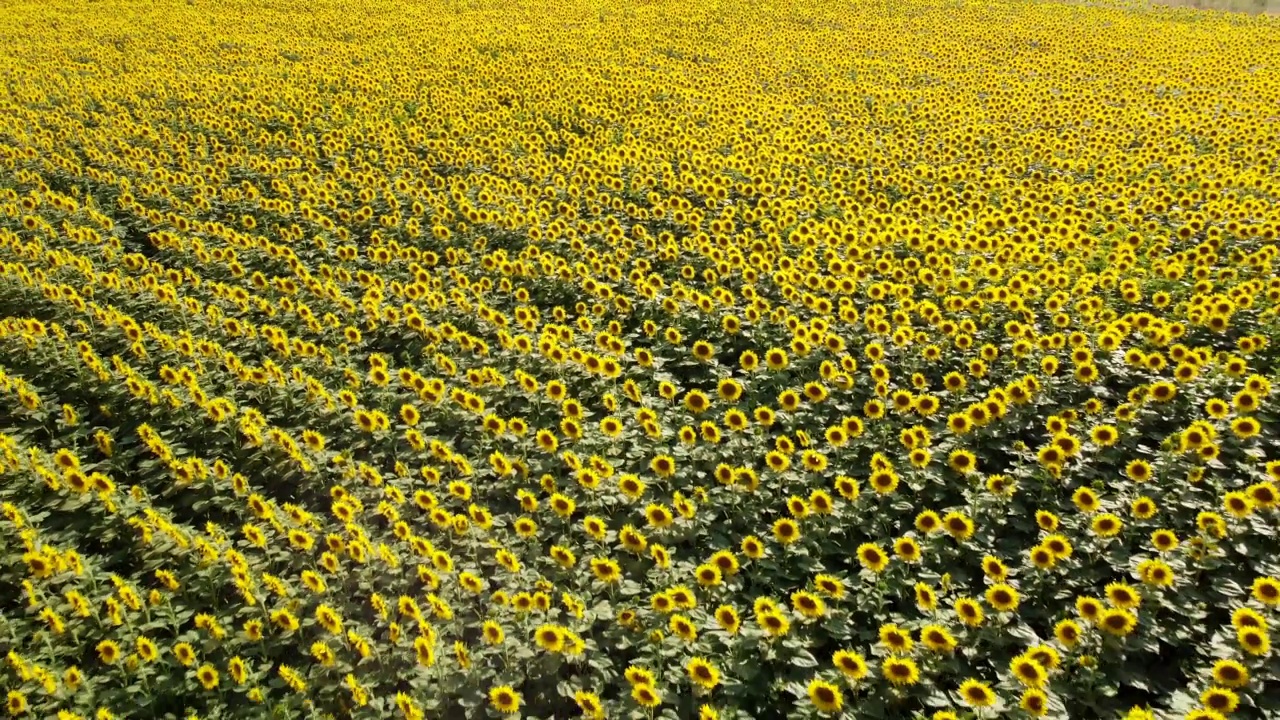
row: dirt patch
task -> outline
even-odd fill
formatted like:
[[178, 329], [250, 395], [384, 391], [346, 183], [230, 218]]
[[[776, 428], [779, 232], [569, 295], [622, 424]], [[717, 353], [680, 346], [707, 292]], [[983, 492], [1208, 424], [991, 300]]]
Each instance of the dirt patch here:
[[1232, 12], [1241, 12], [1253, 14], [1280, 15], [1280, 0], [1152, 0], [1153, 4], [1160, 5]]

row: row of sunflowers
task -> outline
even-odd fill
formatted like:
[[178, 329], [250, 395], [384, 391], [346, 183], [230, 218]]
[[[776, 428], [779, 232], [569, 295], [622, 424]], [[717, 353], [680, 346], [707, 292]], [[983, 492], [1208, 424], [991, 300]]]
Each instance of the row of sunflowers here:
[[1280, 613], [1280, 436], [1276, 429], [1280, 230], [1275, 20], [1115, 3], [754, 0], [745, 4], [492, 0], [50, 2], [6, 7], [0, 33], [0, 652], [5, 714], [33, 718], [687, 718], [1262, 717], [1280, 714], [1280, 665], [1269, 634]]

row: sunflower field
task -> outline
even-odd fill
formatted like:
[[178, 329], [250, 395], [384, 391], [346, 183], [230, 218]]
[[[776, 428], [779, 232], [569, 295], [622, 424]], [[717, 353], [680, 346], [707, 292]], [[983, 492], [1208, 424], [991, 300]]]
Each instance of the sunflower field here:
[[636, 0], [3, 0], [0, 20], [0, 714], [25, 718], [700, 718], [1247, 718], [1280, 716], [1280, 657], [1269, 631], [1280, 619], [1280, 20], [1115, 2], [1003, 0]]

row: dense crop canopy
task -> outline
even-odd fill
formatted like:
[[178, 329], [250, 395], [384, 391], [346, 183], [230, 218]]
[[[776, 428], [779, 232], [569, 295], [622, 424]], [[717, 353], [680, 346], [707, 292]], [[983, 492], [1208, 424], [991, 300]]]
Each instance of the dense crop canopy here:
[[1120, 4], [942, 0], [796, 1], [406, 0], [48, 0], [3, 3], [0, 25], [0, 644], [4, 713], [35, 718], [609, 717], [613, 718], [1188, 717], [1280, 715], [1277, 664], [1269, 633], [1280, 606], [1280, 435], [1276, 431], [1280, 226], [1280, 25], [1277, 20]]

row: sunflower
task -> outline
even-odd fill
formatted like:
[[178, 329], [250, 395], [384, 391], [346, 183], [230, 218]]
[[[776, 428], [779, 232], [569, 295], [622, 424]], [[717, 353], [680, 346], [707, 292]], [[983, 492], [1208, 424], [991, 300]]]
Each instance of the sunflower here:
[[829, 395], [828, 389], [821, 382], [808, 382], [803, 389], [803, 393], [806, 400], [815, 404], [823, 402]]
[[1149, 394], [1152, 399], [1159, 403], [1166, 403], [1171, 401], [1177, 396], [1178, 392], [1177, 386], [1170, 382], [1162, 381], [1153, 384], [1149, 389]]
[[793, 609], [805, 618], [813, 619], [821, 617], [826, 613], [826, 604], [821, 598], [814, 594], [806, 591], [798, 591], [791, 594], [791, 600]]
[[534, 637], [536, 644], [543, 649], [549, 652], [559, 652], [564, 649], [565, 634], [562, 628], [554, 625], [542, 625], [535, 630]]
[[1141, 594], [1134, 588], [1124, 583], [1110, 583], [1105, 588], [1105, 593], [1110, 603], [1116, 607], [1124, 609], [1132, 609], [1137, 607], [1141, 604], [1142, 600]]
[[1125, 471], [1127, 476], [1132, 480], [1140, 483], [1145, 482], [1151, 479], [1153, 472], [1151, 465], [1147, 461], [1141, 460], [1133, 460], [1127, 464]]
[[1036, 522], [1038, 527], [1046, 532], [1053, 532], [1057, 530], [1060, 523], [1058, 516], [1051, 512], [1042, 510], [1038, 510], [1035, 515]]
[[765, 554], [765, 547], [762, 541], [754, 535], [750, 535], [741, 540], [740, 547], [744, 555], [753, 560], [762, 558]]
[[845, 446], [848, 442], [849, 438], [848, 434], [843, 427], [838, 425], [829, 427], [825, 432], [824, 436], [828, 444], [832, 448], [840, 448]]
[[802, 464], [808, 471], [817, 473], [825, 470], [828, 465], [828, 458], [822, 453], [812, 450], [805, 450], [802, 455]]
[[1242, 664], [1235, 660], [1227, 659], [1222, 659], [1215, 662], [1211, 670], [1213, 681], [1218, 684], [1230, 688], [1240, 688], [1246, 686], [1250, 681], [1250, 675], [1248, 669]]
[[1272, 607], [1280, 606], [1280, 579], [1272, 577], [1260, 577], [1255, 579], [1251, 589], [1251, 593], [1254, 599], [1265, 605]]
[[680, 438], [680, 442], [686, 445], [698, 445], [698, 431], [691, 425], [686, 425], [676, 431], [676, 437]]
[[1056, 534], [1052, 534], [1045, 537], [1041, 542], [1041, 546], [1047, 549], [1058, 560], [1070, 558], [1073, 553], [1073, 547], [1071, 542], [1064, 536]]
[[948, 417], [947, 424], [948, 429], [955, 435], [965, 435], [973, 428], [974, 424], [968, 415], [964, 413], [953, 413]]
[[86, 474], [78, 470], [73, 469], [65, 473], [64, 478], [72, 490], [82, 494], [88, 492], [92, 487], [92, 482]]
[[196, 675], [197, 679], [201, 684], [205, 690], [210, 691], [217, 687], [219, 683], [219, 673], [211, 665], [205, 664], [198, 669]]
[[677, 614], [670, 617], [668, 624], [671, 632], [686, 642], [691, 643], [695, 641], [697, 637], [697, 629], [693, 622], [688, 618], [682, 615]]
[[961, 683], [958, 692], [963, 702], [970, 707], [979, 708], [989, 707], [995, 703], [996, 697], [990, 686], [975, 679], [970, 678]]
[[483, 638], [486, 643], [490, 645], [497, 645], [502, 643], [505, 637], [505, 634], [500, 624], [493, 620], [489, 620], [484, 622], [481, 629]]
[[960, 542], [964, 542], [970, 539], [974, 533], [975, 529], [975, 524], [970, 518], [963, 514], [958, 512], [950, 512], [942, 517], [942, 522], [946, 532]]
[[914, 409], [916, 413], [923, 417], [929, 417], [936, 413], [940, 406], [940, 400], [936, 397], [932, 395], [921, 395], [916, 398], [914, 404]]
[[1090, 438], [1093, 442], [1101, 447], [1110, 447], [1116, 444], [1119, 438], [1119, 431], [1115, 426], [1111, 425], [1103, 424], [1094, 427], [1090, 432]]
[[753, 412], [753, 416], [758, 424], [764, 427], [771, 427], [776, 421], [776, 412], [770, 408], [765, 406], [761, 406], [756, 408]]
[[714, 615], [716, 621], [720, 628], [731, 635], [737, 633], [741, 625], [740, 617], [736, 609], [728, 605], [721, 605], [715, 610]]
[[1033, 717], [1040, 717], [1048, 713], [1049, 700], [1047, 695], [1041, 690], [1034, 688], [1028, 688], [1022, 695], [1019, 703], [1019, 707]]
[[957, 646], [957, 642], [948, 630], [941, 626], [930, 624], [920, 629], [920, 637], [925, 646], [934, 652], [943, 653], [952, 653]]
[[1170, 552], [1178, 550], [1178, 535], [1171, 530], [1161, 529], [1151, 533], [1151, 546], [1156, 548], [1157, 552]]
[[657, 707], [662, 701], [662, 694], [651, 684], [633, 684], [631, 696], [634, 701], [641, 706], [647, 708]]
[[671, 596], [665, 592], [654, 593], [649, 599], [649, 605], [654, 611], [661, 615], [666, 615], [676, 610], [676, 603], [671, 601]]
[[863, 404], [863, 413], [869, 420], [877, 420], [883, 418], [884, 414], [884, 402], [874, 397]]
[[779, 612], [780, 608], [777, 602], [771, 598], [766, 596], [756, 597], [753, 603], [753, 612], [757, 615], [769, 612]]
[[1117, 608], [1111, 608], [1102, 611], [1098, 617], [1097, 624], [1103, 631], [1114, 636], [1122, 637], [1131, 633], [1137, 625], [1138, 621], [1136, 616], [1128, 610]]
[[520, 694], [515, 691], [511, 686], [506, 685], [502, 685], [490, 689], [488, 696], [491, 707], [499, 713], [508, 715], [517, 713], [522, 701]]
[[[1226, 533], [1226, 521], [1216, 512], [1212, 512], [1206, 510], [1199, 512], [1196, 516], [1196, 527], [1209, 536], [1217, 538], [1224, 537]], [[1249, 498], [1244, 498], [1243, 502], [1247, 503]], [[1248, 510], [1252, 512], [1252, 505]], [[1228, 493], [1229, 498], [1232, 493]]]
[[791, 461], [786, 453], [775, 450], [766, 453], [765, 460], [765, 464], [773, 471], [780, 474], [790, 468]]
[[610, 584], [618, 582], [621, 577], [621, 572], [620, 568], [616, 562], [607, 558], [593, 558], [590, 563], [590, 567], [593, 574], [599, 581]]
[[1200, 696], [1201, 703], [1208, 709], [1224, 715], [1234, 712], [1239, 707], [1239, 697], [1233, 690], [1219, 687], [1212, 687], [1205, 690]]
[[844, 475], [836, 477], [834, 486], [841, 497], [847, 500], [856, 500], [860, 494], [860, 489], [857, 481]]
[[987, 555], [983, 557], [982, 565], [983, 571], [986, 576], [992, 580], [997, 581], [1002, 581], [1006, 579], [1008, 575], [1008, 569], [1004, 562], [1000, 559], [991, 555]]
[[819, 592], [828, 597], [835, 599], [839, 599], [844, 597], [846, 593], [846, 589], [843, 581], [839, 578], [835, 576], [826, 574], [820, 574], [814, 577], [814, 584]]
[[771, 611], [758, 614], [756, 618], [757, 623], [764, 632], [772, 638], [785, 636], [789, 631], [790, 627], [790, 623], [785, 616], [778, 612]]
[[1211, 398], [1205, 401], [1204, 408], [1205, 412], [1212, 418], [1217, 419], [1224, 419], [1230, 411], [1230, 407], [1227, 402], [1219, 398]]
[[794, 543], [800, 539], [801, 535], [799, 525], [793, 520], [789, 518], [780, 518], [772, 525], [772, 531], [775, 538], [778, 542], [784, 545], [789, 545]]
[[375, 416], [368, 412], [362, 409], [356, 411], [354, 416], [356, 423], [360, 430], [367, 433], [372, 433], [376, 429], [377, 425]]
[[26, 696], [23, 692], [16, 690], [12, 690], [8, 692], [6, 699], [6, 710], [11, 717], [16, 717], [27, 713], [29, 706]]
[[789, 512], [793, 518], [800, 519], [806, 517], [809, 513], [809, 509], [808, 505], [804, 499], [793, 495], [788, 499], [786, 504]]
[[1076, 599], [1075, 603], [1075, 607], [1080, 616], [1086, 620], [1096, 623], [1104, 609], [1102, 602], [1096, 598], [1088, 596], [1081, 596]]
[[881, 625], [879, 632], [879, 641], [889, 652], [900, 655], [909, 654], [914, 644], [910, 631], [893, 624]]
[[687, 587], [678, 585], [671, 588], [665, 593], [676, 607], [682, 609], [691, 609], [697, 606], [696, 599], [693, 593]]
[[640, 498], [644, 493], [646, 489], [646, 485], [641, 479], [634, 475], [630, 474], [619, 475], [618, 484], [618, 488], [620, 492], [630, 500], [635, 500]]
[[697, 583], [704, 587], [715, 587], [720, 585], [722, 581], [722, 572], [718, 567], [712, 564], [704, 564], [697, 567], [694, 572]]
[[724, 423], [732, 432], [741, 433], [748, 429], [750, 422], [747, 415], [738, 409], [730, 409], [725, 414], [723, 418]]
[[1028, 653], [1017, 655], [1010, 663], [1010, 673], [1023, 685], [1030, 688], [1042, 688], [1049, 677], [1045, 667]]
[[932, 460], [932, 454], [927, 448], [914, 448], [909, 453], [908, 458], [911, 465], [918, 469], [923, 469], [927, 467]]
[[1034, 660], [1050, 671], [1055, 670], [1061, 666], [1061, 655], [1056, 649], [1049, 645], [1045, 644], [1039, 644], [1029, 649], [1026, 654]]
[[153, 662], [158, 656], [158, 649], [154, 642], [144, 636], [140, 636], [135, 640], [136, 652], [139, 658], [144, 662]]
[[961, 622], [970, 627], [977, 627], [983, 624], [985, 617], [981, 604], [976, 599], [965, 597], [960, 597], [955, 600], [953, 604], [953, 608]]
[[[576, 508], [576, 501], [568, 497], [557, 492], [553, 492], [548, 502], [550, 507], [555, 514], [562, 518], [567, 518], [573, 515]], [[527, 504], [526, 509], [536, 508], [536, 500]], [[554, 489], [554, 484], [552, 484], [549, 491]]]
[[631, 685], [653, 685], [656, 679], [650, 670], [634, 665], [630, 665], [624, 672], [624, 676]]
[[676, 464], [673, 458], [667, 455], [658, 455], [651, 460], [650, 465], [650, 469], [657, 475], [664, 478], [669, 478], [675, 474]]
[[862, 435], [865, 429], [864, 423], [862, 419], [855, 416], [846, 416], [841, 421], [841, 425], [850, 437], [858, 437]]
[[707, 411], [712, 405], [710, 398], [705, 393], [700, 390], [691, 390], [684, 396], [683, 403], [686, 409], [695, 415], [697, 415]]
[[868, 482], [874, 491], [880, 495], [887, 495], [893, 493], [897, 488], [899, 484], [899, 477], [892, 469], [881, 469], [872, 472], [868, 478]]
[[244, 685], [248, 677], [249, 670], [246, 661], [238, 656], [234, 656], [228, 662], [228, 671], [236, 685]]
[[868, 666], [862, 655], [847, 650], [839, 650], [834, 653], [832, 661], [834, 666], [847, 678], [851, 680], [860, 680], [868, 674]]
[[1069, 648], [1074, 646], [1079, 642], [1082, 632], [1080, 626], [1074, 621], [1069, 619], [1060, 621], [1054, 626], [1054, 634], [1056, 639], [1065, 646]]
[[999, 612], [1016, 612], [1020, 602], [1020, 596], [1016, 589], [1005, 583], [998, 583], [988, 588], [985, 594], [987, 602]]
[[1011, 498], [1018, 491], [1017, 481], [1002, 474], [995, 474], [987, 477], [985, 483], [988, 492], [995, 496], [1003, 498]]
[[889, 565], [889, 555], [878, 545], [871, 543], [863, 543], [856, 549], [856, 554], [860, 563], [867, 569], [876, 573], [882, 572]]
[[421, 415], [417, 408], [409, 404], [403, 404], [400, 409], [399, 414], [404, 423], [409, 426], [416, 426], [420, 421]]
[[1265, 509], [1271, 509], [1277, 506], [1280, 501], [1280, 494], [1275, 486], [1269, 481], [1264, 481], [1250, 486], [1246, 489], [1249, 496], [1256, 506]]
[[1098, 511], [1100, 507], [1100, 501], [1097, 495], [1091, 488], [1081, 487], [1074, 492], [1072, 498], [1073, 502], [1080, 511], [1087, 514], [1090, 514]]
[[1065, 458], [1062, 452], [1057, 446], [1052, 445], [1048, 445], [1041, 448], [1037, 453], [1037, 459], [1039, 463], [1047, 468], [1057, 467], [1059, 470], [1064, 465]]
[[574, 695], [574, 700], [584, 717], [593, 720], [599, 720], [604, 717], [604, 708], [599, 696], [595, 693], [583, 690], [577, 690]]
[[843, 707], [843, 695], [838, 687], [830, 683], [815, 678], [809, 684], [807, 690], [810, 701], [822, 713], [838, 713]]
[[905, 562], [911, 563], [918, 562], [921, 558], [921, 550], [917, 541], [910, 537], [901, 537], [894, 541], [894, 553], [897, 557]]
[[918, 514], [914, 521], [914, 525], [920, 533], [930, 534], [941, 530], [942, 525], [940, 516], [935, 511], [927, 510]]
[[1261, 425], [1254, 417], [1239, 417], [1231, 422], [1231, 431], [1240, 439], [1247, 439], [1252, 438], [1258, 435], [1261, 429]]
[[119, 645], [115, 642], [111, 640], [102, 640], [96, 647], [97, 654], [102, 663], [109, 665], [114, 664], [119, 658], [121, 653]]
[[1268, 654], [1270, 650], [1270, 641], [1268, 632], [1264, 628], [1252, 627], [1242, 627], [1237, 630], [1237, 641], [1243, 650], [1251, 655], [1260, 656]]
[[883, 662], [881, 668], [882, 676], [895, 686], [910, 686], [916, 684], [919, 679], [919, 671], [915, 662], [909, 658], [895, 657], [890, 657]]
[[704, 690], [710, 691], [720, 683], [720, 672], [711, 662], [702, 657], [693, 657], [686, 665], [686, 671], [691, 681]]
[[835, 507], [833, 498], [825, 490], [815, 490], [811, 492], [809, 499], [809, 505], [813, 512], [820, 515], [829, 515], [833, 513]]
[[668, 528], [674, 523], [675, 519], [671, 510], [664, 505], [655, 503], [651, 503], [645, 507], [645, 513], [646, 521], [650, 527], [661, 530]]
[[1120, 518], [1110, 513], [1100, 513], [1092, 520], [1091, 529], [1094, 534], [1102, 538], [1111, 538], [1117, 536], [1122, 532], [1124, 525]]
[[535, 435], [535, 441], [538, 447], [543, 451], [547, 453], [555, 453], [559, 446], [559, 442], [554, 432], [548, 429], [541, 429]]
[[1144, 584], [1159, 587], [1169, 587], [1175, 585], [1176, 577], [1173, 570], [1168, 564], [1161, 560], [1148, 559], [1140, 562], [1137, 567], [1139, 577]]
[[977, 468], [977, 461], [976, 457], [973, 453], [966, 450], [953, 450], [948, 457], [948, 465], [956, 472], [966, 475], [975, 472]]
[[692, 347], [692, 354], [694, 358], [701, 362], [708, 362], [715, 356], [715, 348], [709, 343], [703, 340], [697, 340]]
[[1042, 544], [1032, 548], [1028, 552], [1028, 560], [1036, 567], [1042, 569], [1051, 569], [1057, 564], [1057, 556], [1048, 548]]
[[1245, 627], [1252, 627], [1264, 629], [1268, 629], [1268, 623], [1266, 618], [1256, 610], [1248, 607], [1242, 607], [1236, 609], [1232, 614], [1231, 621], [1233, 626], [1237, 629]]
[[931, 612], [936, 609], [938, 600], [936, 591], [927, 583], [917, 582], [913, 588], [916, 600], [917, 607], [923, 611], [927, 612]]

